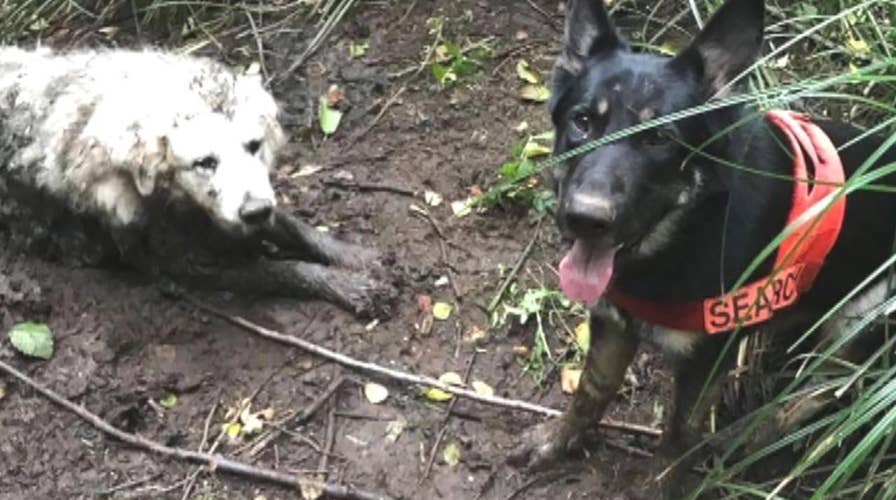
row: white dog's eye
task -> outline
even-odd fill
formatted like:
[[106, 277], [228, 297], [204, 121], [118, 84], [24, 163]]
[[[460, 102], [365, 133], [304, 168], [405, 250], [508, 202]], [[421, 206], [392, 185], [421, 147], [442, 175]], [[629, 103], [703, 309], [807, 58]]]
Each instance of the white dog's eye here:
[[250, 141], [245, 144], [245, 148], [248, 153], [253, 155], [258, 152], [261, 146], [261, 140], [255, 140]]
[[216, 157], [212, 156], [207, 156], [196, 160], [193, 163], [193, 167], [199, 169], [207, 170], [211, 172], [215, 171], [218, 165], [218, 161]]

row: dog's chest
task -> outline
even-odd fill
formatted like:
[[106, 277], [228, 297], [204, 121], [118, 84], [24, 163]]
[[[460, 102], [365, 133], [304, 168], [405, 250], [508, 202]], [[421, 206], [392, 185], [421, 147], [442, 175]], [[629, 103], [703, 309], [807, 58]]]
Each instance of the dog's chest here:
[[639, 336], [644, 340], [653, 344], [663, 351], [664, 354], [675, 356], [687, 356], [693, 353], [696, 345], [704, 336], [702, 333], [685, 331], [648, 324], [644, 324], [639, 330]]

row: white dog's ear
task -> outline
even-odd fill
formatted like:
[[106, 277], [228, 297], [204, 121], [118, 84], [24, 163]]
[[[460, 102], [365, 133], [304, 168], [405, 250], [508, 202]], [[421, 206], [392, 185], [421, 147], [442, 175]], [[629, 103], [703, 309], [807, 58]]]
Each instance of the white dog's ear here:
[[144, 161], [138, 166], [137, 171], [134, 177], [134, 182], [138, 192], [142, 197], [147, 197], [153, 193], [156, 187], [159, 174], [163, 173], [169, 167], [170, 149], [170, 142], [166, 136], [159, 136], [156, 141], [157, 151], [150, 152], [144, 156]]

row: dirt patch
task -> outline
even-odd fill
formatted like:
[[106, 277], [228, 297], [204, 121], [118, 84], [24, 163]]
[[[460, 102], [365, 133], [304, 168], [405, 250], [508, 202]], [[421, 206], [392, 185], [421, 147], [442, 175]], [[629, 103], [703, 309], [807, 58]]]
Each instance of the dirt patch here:
[[[499, 267], [511, 267], [535, 233], [535, 220], [524, 212], [498, 209], [457, 219], [447, 202], [467, 198], [473, 186], [489, 187], [513, 144], [524, 136], [514, 129], [525, 120], [531, 132], [549, 129], [545, 107], [520, 102], [514, 67], [519, 56], [546, 72], [557, 49], [561, 21], [554, 1], [521, 2], [465, 0], [447, 3], [421, 1], [405, 16], [404, 4], [360, 3], [313, 58], [272, 90], [285, 107], [295, 152], [277, 174], [279, 196], [315, 225], [394, 254], [403, 284], [395, 315], [372, 328], [330, 304], [205, 294], [200, 298], [260, 323], [369, 361], [431, 375], [464, 370], [473, 350], [461, 337], [470, 327], [490, 324], [485, 309], [500, 283]], [[207, 415], [214, 409], [210, 435], [217, 436], [227, 408], [256, 393], [252, 409], [273, 408], [276, 416], [306, 407], [337, 377], [346, 375], [364, 383], [367, 377], [255, 337], [162, 296], [153, 282], [128, 272], [76, 267], [4, 252], [0, 256], [0, 321], [4, 332], [17, 320], [46, 320], [55, 332], [56, 354], [49, 362], [27, 362], [1, 342], [0, 357], [122, 428], [171, 445], [195, 449], [201, 444]], [[609, 446], [600, 447], [591, 458], [569, 464], [573, 468], [535, 477], [502, 464], [517, 435], [539, 419], [531, 415], [459, 401], [442, 443], [458, 445], [461, 463], [449, 467], [439, 449], [431, 475], [423, 479], [427, 458], [441, 426], [446, 404], [427, 402], [416, 389], [384, 381], [392, 395], [382, 406], [367, 403], [358, 385], [350, 381], [305, 426], [293, 427], [254, 455], [239, 451], [241, 443], [221, 444], [220, 452], [282, 471], [317, 471], [330, 410], [334, 410], [334, 446], [328, 461], [329, 478], [402, 498], [490, 499], [517, 498], [633, 498], [648, 469], [646, 461]], [[8, 392], [0, 401], [0, 498], [88, 498], [135, 480], [145, 481], [109, 494], [113, 498], [182, 498], [183, 480], [195, 469], [119, 445], [20, 385], [1, 379]], [[556, 370], [538, 388], [523, 371], [515, 346], [532, 344], [532, 324], [493, 333], [476, 358], [472, 376], [490, 383], [497, 394], [564, 408], [569, 398], [560, 391]], [[491, 38], [495, 54], [469, 82], [440, 91], [426, 70], [413, 80], [389, 75], [418, 66], [432, 40], [425, 21], [432, 15], [446, 16], [446, 36], [459, 41]], [[634, 375], [637, 380], [611, 410], [611, 417], [651, 425], [668, 391], [668, 376], [656, 358], [645, 352]], [[192, 498], [289, 498], [289, 490], [226, 476], [201, 474]], [[554, 229], [549, 220], [520, 275], [521, 286], [556, 286], [553, 271], [560, 254]], [[332, 83], [344, 88], [347, 104], [339, 131], [326, 141], [314, 129], [316, 100]], [[408, 206], [425, 202], [393, 191], [352, 191], [327, 184], [334, 179], [389, 186], [418, 193], [431, 189], [447, 201], [429, 210], [444, 234], [443, 242], [429, 221], [414, 214]], [[436, 323], [426, 336], [417, 331], [419, 293], [458, 305], [450, 320]], [[272, 73], [292, 64], [294, 36], [285, 33], [265, 60]], [[366, 132], [382, 105], [405, 84], [406, 88], [373, 128]], [[366, 57], [350, 58], [348, 43], [363, 40], [370, 44]], [[408, 423], [395, 443], [386, 439], [390, 423], [401, 418]], [[650, 440], [610, 434], [618, 442], [650, 449]], [[450, 285], [439, 284], [450, 269], [462, 299], [456, 302]], [[178, 402], [167, 410], [157, 403], [171, 392]], [[295, 175], [308, 165], [322, 168], [310, 176]], [[440, 244], [444, 243], [448, 262], [444, 264]]]

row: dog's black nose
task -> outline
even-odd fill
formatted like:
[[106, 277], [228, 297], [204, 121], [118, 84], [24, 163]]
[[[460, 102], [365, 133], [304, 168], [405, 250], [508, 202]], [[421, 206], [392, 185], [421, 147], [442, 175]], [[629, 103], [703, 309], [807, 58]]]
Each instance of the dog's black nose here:
[[609, 200], [605, 198], [588, 194], [579, 194], [571, 193], [567, 196], [563, 213], [564, 223], [573, 234], [579, 237], [601, 237], [608, 231], [615, 218], [615, 212]]
[[239, 215], [242, 221], [249, 225], [258, 225], [266, 223], [270, 218], [273, 211], [273, 204], [270, 200], [250, 198], [243, 203], [239, 210]]

